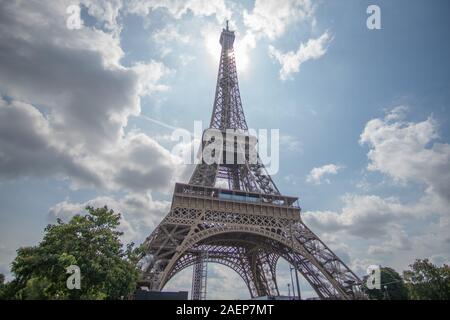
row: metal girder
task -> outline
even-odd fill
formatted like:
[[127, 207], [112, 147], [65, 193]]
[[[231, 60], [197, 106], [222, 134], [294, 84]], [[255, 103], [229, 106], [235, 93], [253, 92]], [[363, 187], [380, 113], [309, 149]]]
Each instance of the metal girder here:
[[[210, 127], [222, 131], [229, 129], [236, 129], [247, 133], [248, 127], [245, 118], [240, 95], [233, 45], [235, 36], [234, 32], [224, 29], [221, 36], [220, 42], [222, 46], [213, 110], [211, 118]], [[231, 189], [250, 191], [260, 191], [269, 194], [279, 194], [278, 189], [265, 168], [259, 156], [257, 156], [257, 162], [252, 164], [246, 156], [245, 163], [241, 164], [226, 165], [222, 164], [207, 164], [203, 162], [197, 165], [190, 179], [189, 184], [208, 186], [214, 186], [219, 173], [222, 172], [222, 178], [226, 178]], [[208, 145], [206, 141], [202, 148]]]
[[207, 286], [207, 269], [208, 251], [201, 251], [196, 254], [195, 261], [193, 272], [193, 276], [191, 296], [191, 300], [206, 300]]
[[256, 281], [258, 296], [278, 296], [279, 292], [276, 280], [276, 262], [274, 265], [273, 260], [278, 261], [278, 255], [267, 251], [266, 248], [261, 247], [257, 247], [252, 254], [250, 259], [252, 268], [251, 270]]
[[234, 32], [225, 29], [222, 33], [220, 41], [222, 45], [216, 88], [213, 110], [211, 118], [210, 127], [223, 130], [228, 128], [248, 130], [247, 124], [245, 118], [240, 95], [238, 81], [233, 44], [235, 37]]
[[[208, 261], [221, 263], [230, 267], [242, 277], [249, 288], [251, 296], [274, 295], [278, 294], [276, 279], [276, 262], [280, 256], [292, 264], [305, 278], [321, 298], [332, 299], [350, 299], [355, 297], [355, 289], [360, 283], [359, 278], [300, 220], [293, 221], [288, 219], [248, 214], [236, 214], [226, 212], [188, 208], [173, 208], [171, 212], [158, 228], [167, 232], [157, 232], [163, 237], [172, 236], [173, 240], [157, 241], [158, 237], [149, 239], [147, 254], [151, 254], [154, 258], [144, 271], [144, 279], [158, 279], [153, 284], [152, 289], [159, 290], [178, 272], [185, 267], [195, 262], [194, 253], [201, 251], [208, 252]], [[167, 250], [160, 250], [160, 243], [177, 245], [169, 246]], [[173, 221], [182, 221], [182, 225], [175, 226]]]

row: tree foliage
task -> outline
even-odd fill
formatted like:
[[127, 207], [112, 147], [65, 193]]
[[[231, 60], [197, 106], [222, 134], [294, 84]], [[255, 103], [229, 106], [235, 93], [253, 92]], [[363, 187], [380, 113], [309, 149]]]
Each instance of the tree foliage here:
[[410, 266], [410, 270], [404, 271], [404, 278], [410, 294], [410, 299], [431, 300], [450, 300], [450, 267], [444, 264], [441, 268], [433, 264], [427, 259], [422, 260], [418, 259]]
[[[13, 281], [7, 284], [3, 294], [5, 298], [20, 299], [119, 299], [127, 296], [134, 291], [139, 274], [136, 265], [136, 258], [139, 250], [133, 248], [133, 244], [128, 245], [125, 249], [120, 240], [121, 233], [117, 229], [120, 223], [120, 215], [106, 207], [100, 208], [87, 207], [88, 215], [75, 215], [67, 224], [58, 219], [56, 224], [49, 225], [45, 228], [43, 240], [36, 246], [19, 248], [15, 259], [12, 264], [12, 272], [15, 277]], [[71, 265], [76, 265], [80, 268], [81, 278], [81, 290], [74, 289], [69, 290], [65, 284], [70, 274], [66, 273], [66, 268]]]
[[6, 287], [5, 282], [5, 278], [4, 274], [0, 274], [0, 299], [3, 299], [5, 295], [5, 289]]

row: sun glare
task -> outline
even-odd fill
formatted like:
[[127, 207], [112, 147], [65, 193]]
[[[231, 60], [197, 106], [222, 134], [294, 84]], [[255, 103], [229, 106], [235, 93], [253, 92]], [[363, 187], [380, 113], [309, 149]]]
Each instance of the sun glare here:
[[[242, 42], [237, 39], [235, 39], [234, 49], [236, 61], [236, 65], [238, 72], [243, 72], [247, 70], [249, 61], [248, 53], [245, 47]], [[215, 34], [216, 33], [211, 33], [206, 36], [205, 41], [205, 45], [208, 52], [212, 58], [215, 63], [218, 63], [218, 59], [220, 58], [221, 51], [221, 47], [219, 41], [219, 35]]]

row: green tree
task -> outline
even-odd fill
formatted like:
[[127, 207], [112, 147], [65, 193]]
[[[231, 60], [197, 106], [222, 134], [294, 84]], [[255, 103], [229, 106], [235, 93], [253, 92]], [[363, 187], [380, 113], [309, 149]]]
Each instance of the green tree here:
[[[121, 232], [117, 231], [121, 216], [106, 207], [100, 208], [87, 207], [88, 215], [75, 215], [67, 224], [58, 219], [56, 224], [49, 225], [45, 228], [43, 240], [37, 246], [20, 248], [17, 251], [17, 256], [12, 264], [12, 273], [16, 278], [8, 284], [7, 297], [15, 299], [119, 299], [127, 296], [134, 291], [139, 274], [136, 264], [139, 249], [134, 249], [132, 244], [128, 245], [125, 250], [120, 240]], [[65, 269], [71, 265], [76, 265], [80, 268], [81, 278], [81, 290], [74, 289], [69, 290], [66, 285], [67, 278], [71, 275]]]
[[5, 278], [4, 274], [0, 274], [0, 299], [4, 299], [6, 286], [5, 282]]
[[450, 300], [450, 268], [447, 264], [440, 267], [433, 264], [427, 259], [422, 260], [418, 259], [410, 266], [410, 270], [404, 271], [404, 278], [412, 299], [429, 300]]
[[[403, 280], [398, 272], [391, 268], [387, 267], [380, 267], [380, 275], [381, 289], [368, 289], [364, 284], [364, 292], [368, 295], [370, 299], [383, 300], [408, 300], [408, 291], [406, 286]], [[366, 283], [367, 275], [363, 282]]]

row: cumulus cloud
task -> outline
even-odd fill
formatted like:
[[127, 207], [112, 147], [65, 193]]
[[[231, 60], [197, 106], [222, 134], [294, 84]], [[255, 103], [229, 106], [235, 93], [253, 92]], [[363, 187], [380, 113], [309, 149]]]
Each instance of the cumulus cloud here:
[[[449, 186], [449, 145], [438, 141], [438, 127], [436, 121], [431, 117], [423, 121], [415, 122], [405, 121], [409, 108], [402, 106], [388, 111], [384, 117], [370, 120], [366, 125], [359, 142], [370, 147], [368, 155], [369, 161], [368, 169], [382, 173], [395, 182], [399, 182], [398, 187], [406, 187], [417, 183], [423, 186], [423, 191], [416, 200], [405, 201], [395, 197], [384, 197], [376, 195], [365, 195], [347, 194], [342, 197], [343, 205], [340, 211], [308, 211], [302, 214], [304, 221], [325, 238], [329, 235], [338, 236], [340, 241], [351, 241], [357, 244], [352, 238], [360, 239], [359, 246], [363, 246], [365, 251], [359, 256], [369, 255], [371, 259], [362, 259], [366, 265], [375, 262], [379, 263], [388, 257], [389, 265], [396, 265], [403, 268], [414, 259], [435, 256], [442, 260], [448, 259], [447, 253], [450, 248], [450, 239], [448, 235], [450, 227], [448, 200], [448, 191], [444, 186]], [[352, 264], [358, 267], [358, 263], [353, 260]]]
[[368, 253], [372, 255], [389, 254], [401, 250], [408, 250], [412, 249], [412, 242], [410, 237], [400, 225], [396, 224], [393, 224], [388, 227], [392, 230], [388, 230], [388, 238], [381, 243], [374, 245], [370, 245], [368, 249]]
[[[117, 41], [110, 34], [94, 29], [85, 28], [75, 31], [67, 29], [60, 19], [65, 19], [65, 5], [59, 2], [52, 10], [44, 4], [32, 2], [3, 2], [1, 13], [8, 17], [0, 19], [2, 25], [0, 34], [2, 57], [0, 73], [0, 87], [3, 94], [18, 100], [51, 108], [51, 116], [55, 124], [55, 128], [66, 136], [79, 141], [86, 136], [79, 134], [80, 130], [90, 133], [89, 138], [99, 142], [116, 138], [120, 127], [124, 125], [124, 117], [138, 112], [138, 104], [133, 92], [137, 79], [132, 71], [120, 68], [118, 62], [123, 53]], [[104, 118], [104, 114], [109, 114], [110, 118]], [[35, 15], [27, 17], [31, 12]]]
[[[0, 13], [0, 49], [2, 53], [0, 67], [0, 94], [4, 97], [0, 101], [0, 177], [12, 179], [23, 177], [53, 177], [69, 179], [73, 186], [90, 185], [107, 189], [154, 190], [167, 188], [178, 172], [171, 169], [178, 159], [148, 136], [137, 131], [125, 131], [129, 117], [140, 114], [140, 97], [169, 88], [160, 81], [171, 71], [158, 61], [139, 62], [129, 67], [122, 66], [120, 60], [123, 55], [119, 40], [113, 31], [84, 27], [79, 30], [71, 30], [65, 27], [66, 9], [70, 2], [44, 3], [37, 1], [21, 2], [2, 2]], [[116, 20], [119, 5], [112, 8], [100, 1], [92, 4], [109, 8], [91, 13], [99, 16], [106, 12], [102, 19]], [[86, 0], [85, 6], [93, 8]]]
[[[191, 40], [191, 36], [186, 33], [181, 33], [178, 27], [174, 24], [169, 24], [164, 27], [160, 29], [153, 32], [151, 36], [151, 40], [158, 44], [158, 49], [161, 53], [161, 57], [165, 57], [167, 55], [172, 52], [173, 45], [177, 43], [181, 43], [185, 45]], [[179, 57], [182, 61], [186, 59], [185, 57]], [[184, 53], [182, 56], [186, 56]]]
[[[293, 25], [303, 22], [310, 23], [313, 27], [315, 24], [315, 7], [310, 0], [279, 1], [269, 0], [256, 0], [251, 11], [243, 9], [243, 20], [246, 30], [238, 40], [236, 46], [238, 55], [242, 61], [242, 57], [248, 57], [250, 51], [255, 48], [258, 40], [266, 38], [272, 41], [280, 37]], [[275, 56], [281, 58], [286, 56], [272, 46], [269, 46], [269, 54], [276, 59]], [[235, 24], [232, 19], [233, 28]], [[246, 60], [243, 64], [247, 64]]]
[[280, 75], [280, 80], [286, 80], [291, 79], [293, 74], [298, 73], [302, 64], [308, 61], [317, 59], [323, 56], [326, 52], [329, 44], [332, 38], [329, 32], [327, 31], [318, 38], [314, 39], [309, 39], [305, 45], [305, 43], [301, 43], [297, 51], [290, 51], [286, 53], [283, 53], [271, 45], [269, 47], [269, 56], [281, 64]]
[[300, 21], [308, 20], [313, 20], [314, 7], [310, 0], [279, 1], [273, 0], [256, 0], [253, 10], [249, 13], [246, 9], [243, 13], [244, 24], [255, 34], [262, 34], [272, 40], [282, 35], [290, 25]]
[[303, 216], [306, 222], [313, 227], [327, 232], [342, 231], [364, 238], [376, 238], [385, 235], [387, 230], [386, 226], [392, 222], [409, 214], [409, 207], [404, 205], [397, 198], [384, 198], [373, 195], [358, 195], [348, 194], [342, 197], [343, 205], [341, 212], [327, 211], [309, 211], [304, 213]]
[[152, 60], [152, 61], [146, 63], [142, 62], [135, 63], [130, 69], [134, 71], [137, 75], [139, 79], [138, 84], [138, 95], [143, 96], [150, 95], [155, 92], [165, 91], [169, 90], [169, 86], [164, 84], [160, 84], [160, 80], [172, 72], [173, 71], [163, 64], [163, 63]]
[[[111, 190], [123, 188], [136, 191], [141, 190], [164, 190], [171, 185], [176, 177], [183, 173], [184, 167], [179, 165], [180, 160], [148, 136], [138, 131], [129, 131], [112, 146], [98, 149], [96, 153], [86, 153], [84, 149], [74, 150], [68, 141], [57, 139], [53, 133], [51, 121], [47, 120], [36, 108], [28, 104], [16, 101], [9, 103], [0, 99], [0, 176], [11, 179], [22, 177], [47, 177], [66, 178], [71, 180], [73, 186], [91, 185]], [[180, 169], [173, 170], [174, 166]]]
[[162, 44], [166, 42], [170, 42], [174, 41], [175, 42], [188, 43], [190, 39], [190, 36], [186, 34], [182, 34], [175, 25], [168, 25], [163, 28], [156, 31], [152, 34], [152, 39], [158, 43]]
[[[65, 27], [66, 11], [69, 1], [56, 4], [43, 3], [36, 1], [2, 3], [1, 30], [0, 34], [2, 57], [0, 68], [0, 89], [2, 94], [17, 100], [45, 107], [53, 126], [55, 133], [65, 140], [69, 140], [74, 144], [86, 147], [93, 146], [95, 151], [100, 144], [111, 144], [119, 139], [130, 115], [136, 115], [140, 113], [139, 94], [159, 89], [157, 82], [167, 73], [167, 69], [159, 63], [155, 62], [137, 64], [135, 68], [125, 68], [120, 63], [123, 53], [118, 38], [112, 34], [95, 28], [83, 28], [79, 30], [71, 30]], [[146, 74], [143, 79], [143, 70]]]
[[438, 124], [432, 117], [420, 122], [409, 122], [402, 120], [406, 111], [405, 107], [396, 107], [383, 118], [379, 118], [369, 121], [360, 137], [360, 143], [370, 146], [368, 170], [380, 172], [390, 177], [395, 181], [402, 183], [413, 182], [423, 184], [427, 188], [426, 192], [438, 194], [441, 198], [450, 201], [450, 144], [438, 142]]
[[225, 0], [132, 0], [127, 2], [127, 11], [131, 13], [143, 16], [149, 15], [153, 11], [160, 9], [166, 10], [170, 14], [177, 19], [179, 19], [189, 12], [197, 16], [215, 16], [219, 23], [223, 23], [227, 18], [231, 17], [231, 10], [226, 5]]
[[63, 174], [73, 177], [77, 182], [91, 184], [100, 184], [100, 178], [95, 171], [87, 167], [80, 161], [76, 161], [70, 152], [66, 152], [61, 145], [52, 135], [52, 131], [46, 118], [34, 107], [26, 103], [15, 101], [9, 103], [0, 97], [0, 177], [7, 178], [14, 178], [18, 176], [32, 176], [41, 178], [56, 174], [57, 175]]
[[319, 185], [320, 184], [324, 181], [327, 183], [331, 183], [329, 179], [324, 179], [324, 176], [329, 175], [335, 175], [339, 172], [338, 171], [342, 169], [342, 166], [337, 165], [333, 164], [329, 164], [322, 166], [313, 168], [307, 176], [306, 180], [307, 182]]

